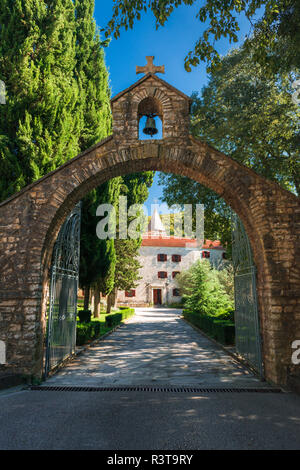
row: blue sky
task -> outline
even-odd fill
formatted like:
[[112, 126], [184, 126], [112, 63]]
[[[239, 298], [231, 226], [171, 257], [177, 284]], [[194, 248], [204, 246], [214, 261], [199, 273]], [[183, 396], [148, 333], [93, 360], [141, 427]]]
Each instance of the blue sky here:
[[[146, 55], [155, 56], [155, 65], [165, 65], [166, 73], [160, 76], [165, 80], [188, 95], [195, 91], [199, 91], [207, 83], [208, 79], [205, 69], [205, 65], [200, 65], [189, 73], [184, 70], [184, 59], [187, 53], [191, 50], [205, 28], [195, 17], [201, 3], [196, 1], [196, 5], [190, 7], [182, 6], [175, 10], [165, 26], [155, 30], [153, 13], [142, 14], [142, 19], [136, 23], [133, 29], [128, 31], [122, 30], [120, 38], [112, 40], [106, 51], [106, 62], [110, 75], [110, 83], [113, 96], [138, 80], [142, 75], [136, 75], [135, 69], [136, 65], [146, 65]], [[107, 23], [111, 18], [112, 12], [113, 0], [95, 0], [95, 19], [99, 28], [105, 27]], [[241, 44], [250, 28], [248, 20], [244, 16], [240, 16], [239, 21], [240, 26], [239, 39]], [[158, 199], [162, 193], [161, 187], [157, 186], [157, 176], [150, 192], [146, 206], [150, 206], [154, 199]], [[217, 42], [217, 50], [224, 55], [233, 47], [225, 38]], [[238, 46], [237, 42], [234, 47]]]

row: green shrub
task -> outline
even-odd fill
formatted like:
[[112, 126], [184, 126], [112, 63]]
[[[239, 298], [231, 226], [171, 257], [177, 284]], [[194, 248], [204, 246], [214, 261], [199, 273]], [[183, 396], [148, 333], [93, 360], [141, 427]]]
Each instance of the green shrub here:
[[92, 322], [94, 326], [94, 331], [95, 337], [99, 337], [100, 335], [101, 329], [101, 325], [100, 321], [96, 321]]
[[91, 310], [81, 310], [78, 312], [79, 320], [82, 323], [87, 323], [91, 322], [91, 317], [92, 313]]
[[122, 313], [122, 320], [126, 319], [134, 315], [135, 311], [133, 308], [127, 308], [126, 310], [122, 310], [121, 315]]
[[233, 308], [233, 301], [229, 295], [226, 292], [224, 287], [219, 280], [219, 272], [211, 266], [210, 262], [205, 260], [197, 260], [187, 271], [183, 271], [176, 276], [176, 281], [182, 293], [182, 298], [185, 308], [195, 311], [198, 311], [202, 314], [208, 315], [221, 309]]
[[218, 341], [223, 344], [234, 344], [235, 338], [235, 326], [233, 322], [227, 319], [221, 319], [220, 317], [211, 315], [204, 315], [188, 310], [184, 310], [183, 313], [184, 318], [197, 327], [202, 330], [210, 336]]
[[234, 323], [234, 309], [229, 307], [229, 308], [224, 309], [220, 309], [217, 311], [216, 318], [219, 320], [228, 320]]
[[88, 323], [86, 322], [81, 323], [77, 323], [76, 339], [76, 344], [79, 346], [86, 344], [89, 341], [98, 338], [100, 335], [101, 329], [101, 325], [100, 321], [93, 321]]
[[90, 329], [88, 324], [77, 324], [76, 335], [76, 344], [80, 346], [85, 344], [86, 343], [87, 343], [90, 338]]
[[123, 309], [118, 312], [106, 316], [106, 323], [108, 327], [112, 328], [116, 326], [124, 320], [132, 316], [135, 312], [133, 308], [125, 308], [127, 309]]
[[122, 313], [115, 313], [106, 316], [106, 323], [108, 327], [114, 327], [122, 321]]
[[[80, 320], [82, 321], [77, 323], [77, 330], [76, 343], [78, 346], [82, 346], [90, 341], [99, 337], [101, 333], [101, 321], [97, 320], [91, 321], [89, 322]], [[134, 309], [130, 308], [127, 308], [112, 314], [106, 316], [106, 324], [108, 328], [113, 328], [119, 324], [123, 320], [127, 319], [135, 313]]]

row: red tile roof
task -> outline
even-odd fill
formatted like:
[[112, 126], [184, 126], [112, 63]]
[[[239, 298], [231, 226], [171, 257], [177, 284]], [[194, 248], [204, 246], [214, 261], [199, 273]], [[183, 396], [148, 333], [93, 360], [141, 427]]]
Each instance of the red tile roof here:
[[[143, 236], [142, 242], [142, 246], [170, 247], [186, 247], [197, 248], [198, 244], [196, 239], [192, 239], [176, 237], [172, 236], [168, 237], [163, 237], [153, 236], [153, 234], [151, 238], [151, 232]], [[224, 250], [224, 249], [219, 240], [211, 241], [213, 240], [205, 240], [205, 241], [201, 249], [211, 249]]]

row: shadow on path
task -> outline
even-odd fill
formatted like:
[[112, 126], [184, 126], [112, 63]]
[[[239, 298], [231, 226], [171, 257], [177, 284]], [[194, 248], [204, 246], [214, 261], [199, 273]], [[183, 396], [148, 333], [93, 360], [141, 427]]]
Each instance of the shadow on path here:
[[69, 364], [55, 375], [47, 380], [46, 385], [98, 386], [117, 385], [158, 385], [197, 386], [256, 387], [265, 385], [246, 368], [204, 336], [197, 332], [180, 318], [181, 310], [173, 309], [136, 309], [136, 315], [130, 319], [116, 331], [76, 358]]

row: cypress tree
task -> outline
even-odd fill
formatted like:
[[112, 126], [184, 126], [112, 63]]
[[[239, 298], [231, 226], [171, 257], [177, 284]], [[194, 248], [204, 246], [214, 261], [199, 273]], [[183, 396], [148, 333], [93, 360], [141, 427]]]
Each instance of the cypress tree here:
[[[114, 277], [114, 286], [108, 298], [109, 309], [115, 305], [117, 290], [129, 290], [132, 288], [136, 287], [136, 282], [140, 279], [139, 274], [139, 268], [141, 267], [138, 260], [139, 250], [142, 242], [141, 238], [137, 239], [117, 239], [115, 244], [116, 259]], [[149, 172], [133, 173], [123, 177], [121, 187], [121, 194], [127, 196], [127, 201], [128, 207], [134, 204], [143, 204], [147, 199], [149, 194], [148, 189], [152, 185], [153, 181], [154, 172], [150, 171]]]
[[[94, 224], [93, 229], [89, 232], [91, 237], [94, 241], [94, 254], [97, 249], [96, 257], [100, 256], [101, 261], [98, 267], [97, 278], [94, 284], [94, 296], [95, 301], [94, 310], [94, 315], [98, 316], [99, 312], [100, 296], [100, 291], [104, 296], [108, 296], [113, 290], [115, 282], [115, 270], [117, 259], [115, 247], [115, 240], [113, 239], [99, 240], [98, 238], [95, 242], [96, 232], [96, 224]], [[110, 180], [96, 189], [97, 196], [96, 199], [98, 204], [112, 204], [117, 212], [117, 208], [120, 192], [122, 180], [121, 176]], [[109, 301], [107, 304], [107, 313], [109, 313], [111, 305]], [[94, 215], [96, 212], [96, 206], [94, 209]]]
[[80, 144], [81, 152], [108, 136], [111, 132], [111, 128], [110, 91], [108, 77], [108, 73], [105, 64], [103, 45], [104, 47], [108, 41], [102, 42], [93, 17], [94, 7], [94, 0], [75, 0], [76, 26], [76, 77], [80, 91], [80, 109], [82, 126], [80, 138]]
[[[2, 0], [0, 8], [0, 79], [5, 82], [7, 91], [6, 104], [1, 107], [0, 124], [0, 199], [4, 199], [54, 169], [108, 135], [111, 131], [110, 93], [102, 43], [93, 18], [94, 0], [19, 0]], [[95, 210], [106, 190], [104, 186], [94, 191], [85, 198], [82, 212], [81, 273], [81, 283], [90, 286], [101, 272], [103, 282], [110, 286], [108, 272], [113, 273], [113, 267], [106, 261], [114, 259], [113, 243], [108, 242], [106, 247], [96, 239], [96, 223]]]
[[[93, 17], [94, 7], [94, 0], [75, 0], [76, 28], [76, 77], [80, 92], [79, 109], [82, 128], [79, 141], [81, 152], [109, 135], [111, 130], [110, 92], [107, 71], [104, 58], [103, 45]], [[80, 277], [80, 285], [85, 289], [85, 308], [88, 308], [90, 290], [92, 286], [96, 295], [96, 311], [100, 301], [99, 291], [106, 295], [113, 289], [113, 281], [116, 258], [114, 246], [114, 240], [99, 240], [96, 236], [97, 219], [95, 215], [98, 204], [107, 203], [115, 204], [115, 197], [118, 197], [118, 179], [114, 179], [100, 186], [84, 199], [82, 211]]]
[[0, 10], [0, 78], [5, 82], [7, 91], [6, 104], [1, 108], [0, 125], [0, 198], [4, 199], [60, 165], [79, 153], [80, 115], [78, 108], [79, 90], [74, 74], [76, 62], [75, 12], [72, 0], [17, 0], [13, 2], [9, 0], [2, 0]]

